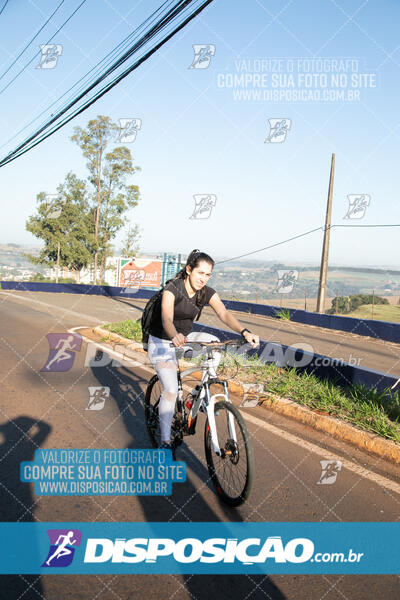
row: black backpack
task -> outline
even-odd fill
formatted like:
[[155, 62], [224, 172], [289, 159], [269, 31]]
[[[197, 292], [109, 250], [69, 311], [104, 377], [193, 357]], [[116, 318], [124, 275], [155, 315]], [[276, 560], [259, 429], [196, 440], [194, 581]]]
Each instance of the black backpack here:
[[[161, 306], [162, 294], [166, 285], [172, 281], [178, 280], [174, 278], [167, 281], [164, 286], [151, 297], [145, 306], [140, 321], [141, 321], [142, 335], [142, 343], [145, 350], [148, 348], [148, 341], [151, 323], [154, 315], [157, 311], [161, 311]], [[175, 303], [177, 303], [184, 297], [177, 285], [178, 295], [175, 299]], [[201, 305], [197, 316], [195, 320], [199, 321], [204, 304]]]

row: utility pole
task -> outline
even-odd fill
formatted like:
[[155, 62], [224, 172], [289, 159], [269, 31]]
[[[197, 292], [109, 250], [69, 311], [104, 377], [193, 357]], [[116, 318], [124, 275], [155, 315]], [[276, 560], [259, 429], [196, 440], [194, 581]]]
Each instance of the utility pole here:
[[372, 302], [372, 320], [374, 320], [374, 312], [375, 296], [375, 292], [373, 289]]
[[325, 313], [326, 285], [327, 281], [328, 263], [329, 251], [330, 235], [331, 221], [332, 203], [333, 187], [335, 163], [335, 153], [332, 154], [329, 186], [328, 195], [324, 236], [320, 272], [317, 305], [316, 312], [321, 313]]
[[57, 254], [56, 273], [56, 283], [58, 283], [59, 279], [60, 258], [60, 241], [58, 241]]

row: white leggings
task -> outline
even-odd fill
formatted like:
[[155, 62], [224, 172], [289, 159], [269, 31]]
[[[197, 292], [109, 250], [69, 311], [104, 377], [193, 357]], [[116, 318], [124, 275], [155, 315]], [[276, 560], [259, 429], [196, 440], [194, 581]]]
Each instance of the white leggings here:
[[[170, 442], [170, 437], [171, 425], [174, 413], [175, 403], [178, 390], [177, 368], [175, 348], [170, 347], [171, 341], [149, 335], [148, 346], [148, 355], [151, 362], [158, 375], [162, 389], [159, 406], [159, 412], [161, 435], [162, 441]], [[192, 342], [197, 341], [220, 341], [217, 337], [204, 332], [192, 332], [187, 336], [187, 340]], [[214, 352], [214, 358], [212, 367], [216, 372], [221, 358], [221, 352]]]

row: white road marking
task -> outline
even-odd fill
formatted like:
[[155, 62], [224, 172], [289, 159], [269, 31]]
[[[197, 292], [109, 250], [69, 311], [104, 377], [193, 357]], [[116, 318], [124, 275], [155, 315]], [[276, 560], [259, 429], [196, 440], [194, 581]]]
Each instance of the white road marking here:
[[400, 484], [395, 482], [354, 463], [339, 455], [331, 452], [311, 442], [304, 440], [297, 436], [247, 413], [241, 412], [242, 416], [248, 421], [284, 439], [320, 456], [324, 459], [331, 460], [338, 460], [342, 462], [343, 467], [353, 472], [370, 481], [394, 492], [400, 494]]
[[78, 317], [81, 318], [89, 319], [98, 323], [103, 323], [104, 321], [98, 319], [98, 318], [64, 308], [35, 299], [24, 296], [17, 296], [13, 294], [2, 291], [0, 291], [0, 294], [12, 297], [13, 299], [20, 300], [37, 304], [50, 308], [53, 310], [57, 309]]

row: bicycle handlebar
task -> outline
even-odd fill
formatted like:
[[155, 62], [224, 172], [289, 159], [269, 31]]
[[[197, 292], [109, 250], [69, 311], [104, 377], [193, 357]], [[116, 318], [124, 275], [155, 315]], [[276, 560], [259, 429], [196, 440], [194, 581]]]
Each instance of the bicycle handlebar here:
[[188, 341], [183, 344], [182, 347], [176, 346], [171, 342], [169, 346], [177, 349], [181, 349], [186, 347], [195, 350], [200, 346], [201, 347], [214, 349], [226, 347], [230, 345], [242, 346], [248, 343], [248, 342], [240, 340], [227, 340], [223, 342], [212, 342], [192, 341]]

